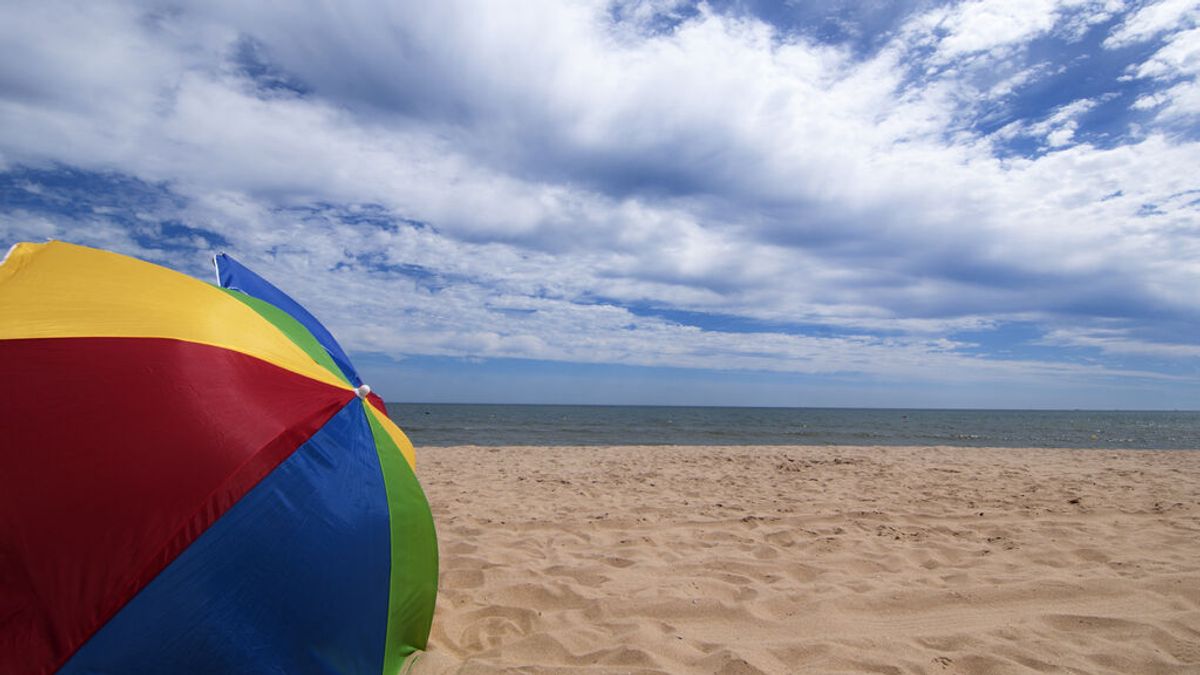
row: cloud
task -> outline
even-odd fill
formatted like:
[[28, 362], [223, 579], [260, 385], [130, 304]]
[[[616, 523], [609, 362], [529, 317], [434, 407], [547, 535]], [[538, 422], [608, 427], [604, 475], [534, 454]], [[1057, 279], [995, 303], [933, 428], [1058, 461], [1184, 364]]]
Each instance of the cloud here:
[[1200, 357], [1200, 345], [1188, 343], [1170, 343], [1146, 340], [1132, 336], [1128, 330], [1095, 328], [1086, 330], [1072, 329], [1059, 329], [1049, 332], [1044, 339], [1044, 343], [1095, 348], [1107, 354], [1151, 356], [1171, 359], [1182, 358], [1192, 359]]
[[943, 35], [937, 43], [938, 60], [943, 62], [972, 53], [989, 51], [1028, 41], [1032, 37], [1048, 32], [1056, 23], [1056, 11], [1058, 3], [1053, 0], [1022, 0], [1018, 2], [1005, 2], [997, 0], [977, 0], [942, 9], [925, 18], [926, 23], [934, 23], [932, 32]]
[[1133, 107], [1138, 110], [1155, 111], [1158, 120], [1165, 123], [1191, 123], [1200, 112], [1200, 83], [1197, 79], [1200, 74], [1200, 3], [1193, 0], [1165, 0], [1144, 6], [1123, 21], [1104, 43], [1107, 48], [1114, 49], [1152, 40], [1158, 40], [1159, 47], [1146, 61], [1130, 65], [1126, 77], [1130, 79], [1149, 79], [1157, 81], [1161, 86], [1142, 95], [1134, 102]]
[[1195, 0], [1162, 0], [1148, 3], [1124, 19], [1108, 37], [1104, 43], [1107, 48], [1116, 48], [1148, 40], [1164, 32], [1190, 28], [1200, 22], [1200, 3]]
[[993, 140], [1008, 140], [1016, 136], [1025, 136], [1043, 139], [1047, 148], [1058, 148], [1072, 144], [1075, 133], [1079, 127], [1078, 117], [1095, 108], [1098, 102], [1094, 100], [1084, 98], [1061, 106], [1044, 119], [1034, 122], [1017, 121], [1009, 124], [992, 135]]
[[1200, 114], [1200, 82], [1196, 81], [1200, 73], [1200, 27], [1173, 33], [1165, 40], [1165, 44], [1146, 61], [1137, 66], [1133, 71], [1132, 78], [1150, 78], [1172, 85], [1141, 97], [1135, 103], [1135, 107], [1143, 109], [1157, 109], [1159, 118], [1167, 121], [1185, 119]]
[[[403, 3], [269, 4], [93, 5], [74, 13], [36, 2], [0, 8], [0, 118], [0, 165], [7, 167], [0, 240], [61, 236], [200, 271], [203, 252], [220, 245], [291, 287], [357, 349], [394, 354], [519, 358], [807, 373], [870, 373], [882, 377], [1075, 377], [1137, 370], [1115, 366], [982, 355], [955, 334], [1035, 320], [1049, 335], [1071, 324], [1199, 319], [1194, 170], [1199, 146], [1167, 119], [1194, 109], [1193, 37], [1161, 16], [1192, 16], [1183, 4], [1160, 3], [1120, 17], [1121, 2], [1033, 1], [918, 5], [870, 40], [872, 50], [769, 23], [753, 13], [677, 2], [526, 3], [517, 8], [487, 2]], [[1156, 54], [1127, 71], [1148, 84], [1134, 108], [1158, 111], [1137, 133], [1104, 147], [1091, 143], [1090, 122], [1116, 94], [1033, 98], [1081, 58], [1048, 56], [1038, 41], [1077, 44], [1113, 21], [1108, 47], [1157, 38]], [[1018, 102], [1031, 107], [1005, 125], [989, 126]], [[721, 330], [721, 316], [734, 317], [753, 329]], [[690, 313], [688, 322], [649, 315], [649, 311]]]
[[1057, 32], [1071, 40], [1078, 40], [1093, 26], [1109, 20], [1126, 4], [1119, 0], [974, 0], [935, 8], [911, 21], [908, 27], [909, 35], [916, 43], [932, 45], [936, 51], [933, 62], [937, 64], [949, 64], [965, 57], [982, 54], [991, 58], [1011, 56], [1013, 50], [1026, 48], [1033, 40]]

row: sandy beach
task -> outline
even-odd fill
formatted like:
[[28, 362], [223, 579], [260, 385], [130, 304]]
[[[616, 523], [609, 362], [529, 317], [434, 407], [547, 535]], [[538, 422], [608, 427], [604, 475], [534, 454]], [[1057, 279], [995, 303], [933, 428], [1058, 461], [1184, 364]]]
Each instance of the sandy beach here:
[[884, 447], [462, 447], [421, 449], [418, 468], [439, 528], [442, 583], [429, 651], [409, 664], [412, 672], [767, 673], [817, 672], [936, 673], [1093, 672], [1136, 673], [1200, 672], [1200, 452]]

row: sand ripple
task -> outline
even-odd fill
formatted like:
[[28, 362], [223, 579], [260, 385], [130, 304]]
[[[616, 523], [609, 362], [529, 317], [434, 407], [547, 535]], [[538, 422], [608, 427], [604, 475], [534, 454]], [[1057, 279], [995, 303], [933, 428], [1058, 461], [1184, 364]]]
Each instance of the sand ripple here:
[[1082, 672], [1145, 673], [1200, 672], [1200, 452], [839, 447], [725, 447], [426, 448], [419, 466], [438, 524], [443, 572], [430, 650], [412, 665], [412, 672], [767, 673], [816, 672], [929, 673]]

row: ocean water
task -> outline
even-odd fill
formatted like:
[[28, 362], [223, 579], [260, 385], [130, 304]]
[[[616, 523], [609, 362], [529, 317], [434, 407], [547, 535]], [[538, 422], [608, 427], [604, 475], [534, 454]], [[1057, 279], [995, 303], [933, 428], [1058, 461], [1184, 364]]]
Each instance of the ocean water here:
[[631, 444], [748, 445], [941, 445], [979, 447], [1113, 448], [1136, 449], [1200, 449], [1200, 412], [960, 410], [615, 406], [442, 404], [387, 403], [390, 415], [405, 431], [416, 446], [485, 445], [606, 445]]

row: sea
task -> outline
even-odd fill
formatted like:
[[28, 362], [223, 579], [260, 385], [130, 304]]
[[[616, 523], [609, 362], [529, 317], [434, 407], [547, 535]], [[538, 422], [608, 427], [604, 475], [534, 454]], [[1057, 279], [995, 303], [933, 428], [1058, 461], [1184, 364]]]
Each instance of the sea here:
[[1200, 449], [1200, 411], [975, 410], [638, 406], [387, 403], [389, 414], [417, 446], [488, 445], [810, 445], [939, 445], [973, 447], [1096, 448], [1127, 449]]

